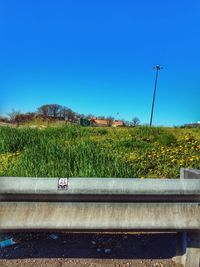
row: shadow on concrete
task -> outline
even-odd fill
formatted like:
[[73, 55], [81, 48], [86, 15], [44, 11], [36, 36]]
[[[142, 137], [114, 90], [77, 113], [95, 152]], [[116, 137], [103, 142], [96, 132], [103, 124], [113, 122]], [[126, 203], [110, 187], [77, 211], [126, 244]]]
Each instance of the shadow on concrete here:
[[56, 233], [4, 233], [0, 235], [0, 240], [11, 237], [19, 242], [14, 245], [0, 249], [0, 259], [14, 259], [37, 258], [92, 258], [111, 259], [109, 258], [118, 259], [170, 259], [175, 255], [176, 249], [176, 234], [171, 233], [141, 234], [111, 234], [77, 233], [66, 233], [62, 232]]

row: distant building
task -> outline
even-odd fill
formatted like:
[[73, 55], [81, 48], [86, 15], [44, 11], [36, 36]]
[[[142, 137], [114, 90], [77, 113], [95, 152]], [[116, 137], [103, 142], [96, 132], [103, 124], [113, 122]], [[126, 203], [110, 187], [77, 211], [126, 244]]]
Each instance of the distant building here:
[[106, 127], [111, 126], [112, 122], [110, 120], [106, 120], [102, 119], [91, 118], [90, 121], [90, 125], [93, 126]]
[[107, 127], [121, 127], [125, 126], [124, 122], [119, 120], [111, 121], [113, 120], [105, 119], [101, 119], [91, 118], [90, 121], [90, 125], [92, 126]]
[[124, 127], [125, 125], [125, 123], [124, 122], [119, 120], [115, 120], [114, 122], [113, 120], [112, 127]]
[[98, 119], [95, 117], [93, 117], [89, 119], [84, 118], [80, 118], [79, 123], [82, 126], [88, 126], [105, 127], [124, 127], [125, 125], [126, 124], [122, 121], [120, 120], [116, 120], [112, 121], [114, 120], [104, 119]]

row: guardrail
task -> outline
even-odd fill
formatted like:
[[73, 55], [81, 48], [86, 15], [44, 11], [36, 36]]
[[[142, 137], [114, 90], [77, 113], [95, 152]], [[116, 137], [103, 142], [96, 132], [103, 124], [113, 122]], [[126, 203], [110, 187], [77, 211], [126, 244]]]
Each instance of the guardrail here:
[[[119, 232], [140, 231], [178, 232], [177, 239], [177, 254], [174, 260], [188, 267], [199, 267], [200, 257], [200, 179], [196, 179], [198, 175], [189, 179], [184, 179], [184, 171], [182, 168], [181, 173], [181, 179], [152, 179], [118, 178], [49, 178], [11, 177], [0, 177], [0, 231], [23, 231], [32, 230], [37, 231], [46, 230], [89, 231], [106, 231]], [[187, 176], [191, 172], [187, 168]], [[191, 170], [192, 176], [195, 171]]]

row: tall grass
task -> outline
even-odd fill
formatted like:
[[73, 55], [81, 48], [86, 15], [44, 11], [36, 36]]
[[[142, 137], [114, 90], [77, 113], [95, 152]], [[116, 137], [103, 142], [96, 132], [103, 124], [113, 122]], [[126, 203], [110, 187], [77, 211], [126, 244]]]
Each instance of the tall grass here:
[[69, 176], [72, 177], [178, 177], [180, 166], [200, 168], [199, 158], [200, 146], [199, 140], [193, 137], [191, 130], [189, 135], [185, 133], [181, 134], [181, 128], [177, 136], [172, 130], [164, 128], [155, 127], [121, 128], [117, 129], [109, 128], [97, 128], [74, 126], [66, 126], [57, 128], [49, 127], [43, 130], [26, 128], [8, 128], [0, 127], [0, 175], [4, 176], [63, 177]]

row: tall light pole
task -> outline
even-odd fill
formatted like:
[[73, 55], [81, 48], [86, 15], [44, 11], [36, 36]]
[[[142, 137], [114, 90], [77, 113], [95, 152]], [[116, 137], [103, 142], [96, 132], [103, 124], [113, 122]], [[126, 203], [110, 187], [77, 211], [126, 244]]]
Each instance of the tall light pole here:
[[152, 125], [152, 121], [153, 117], [154, 107], [156, 92], [157, 87], [158, 75], [159, 70], [163, 69], [163, 67], [159, 65], [156, 65], [153, 69], [157, 70], [156, 71], [156, 75], [154, 89], [152, 104], [151, 114], [150, 121], [150, 128]]

